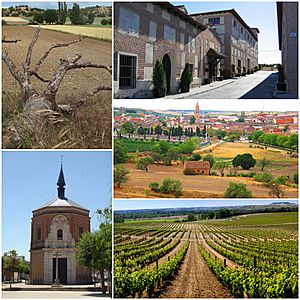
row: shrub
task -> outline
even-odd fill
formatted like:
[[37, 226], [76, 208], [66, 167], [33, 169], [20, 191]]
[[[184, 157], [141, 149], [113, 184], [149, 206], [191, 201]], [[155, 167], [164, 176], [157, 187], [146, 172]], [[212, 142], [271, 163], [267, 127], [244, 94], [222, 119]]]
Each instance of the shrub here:
[[148, 186], [152, 191], [159, 192], [160, 188], [159, 190], [159, 183], [155, 182], [151, 182]]
[[212, 168], [215, 162], [215, 160], [213, 156], [214, 155], [208, 154], [203, 158], [203, 161], [208, 161], [210, 165], [211, 169]]
[[7, 23], [3, 18], [2, 20], [2, 26], [8, 25], [7, 24]]
[[102, 19], [101, 21], [101, 25], [107, 25], [108, 24], [108, 20], [106, 19]]
[[285, 195], [283, 191], [281, 190], [280, 186], [281, 185], [276, 182], [277, 181], [274, 181], [270, 182], [268, 186], [271, 188], [269, 189], [271, 189], [269, 193], [270, 197], [274, 197], [272, 196], [279, 198], [283, 198]]
[[247, 184], [241, 184], [230, 182], [228, 187], [224, 195], [225, 198], [252, 198], [252, 194], [251, 191], [247, 190], [246, 185]]
[[163, 193], [169, 194], [173, 194], [177, 197], [181, 196], [182, 195], [182, 191], [181, 182], [178, 180], [174, 180], [168, 177], [166, 177], [163, 181], [161, 185], [160, 190]]
[[262, 173], [258, 174], [253, 177], [255, 181], [261, 182], [268, 183], [272, 181], [274, 179], [272, 174], [268, 173]]
[[196, 175], [196, 173], [193, 169], [189, 168], [185, 168], [187, 169], [183, 169], [185, 170], [183, 171], [184, 175]]
[[215, 171], [211, 171], [210, 174], [210, 176], [218, 176], [217, 172]]
[[298, 184], [298, 171], [294, 173], [293, 178], [294, 183]]
[[256, 174], [256, 172], [251, 172], [249, 173], [242, 173], [239, 175], [240, 177], [253, 178]]
[[189, 90], [190, 83], [192, 82], [192, 74], [190, 72], [190, 67], [188, 63], [186, 63], [185, 67], [181, 75], [180, 84], [179, 83], [181, 91], [182, 92], [188, 92]]
[[164, 97], [166, 94], [167, 87], [166, 76], [163, 66], [163, 64], [158, 60], [157, 59], [153, 72], [153, 77], [152, 81], [153, 85], [153, 92], [155, 97]]
[[280, 184], [285, 185], [287, 180], [289, 179], [285, 176], [281, 176], [279, 177], [275, 180], [278, 184]]
[[200, 161], [201, 159], [201, 155], [197, 153], [196, 153], [192, 155], [190, 159], [192, 161]]

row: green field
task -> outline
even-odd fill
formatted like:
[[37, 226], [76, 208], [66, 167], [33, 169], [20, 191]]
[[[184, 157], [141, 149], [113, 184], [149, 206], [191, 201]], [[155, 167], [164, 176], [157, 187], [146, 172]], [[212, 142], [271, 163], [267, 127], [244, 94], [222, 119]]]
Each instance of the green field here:
[[137, 151], [142, 152], [147, 151], [151, 151], [152, 147], [158, 142], [154, 141], [146, 141], [148, 142], [143, 141], [139, 141], [122, 139], [118, 139], [121, 143], [122, 145], [128, 149], [128, 152], [135, 152]]
[[240, 216], [227, 219], [218, 220], [214, 220], [208, 221], [209, 220], [199, 221], [202, 223], [206, 223], [210, 225], [229, 226], [257, 225], [278, 224], [293, 223], [297, 223], [298, 221], [298, 213], [296, 212], [283, 212], [281, 213], [273, 213], [253, 214]]

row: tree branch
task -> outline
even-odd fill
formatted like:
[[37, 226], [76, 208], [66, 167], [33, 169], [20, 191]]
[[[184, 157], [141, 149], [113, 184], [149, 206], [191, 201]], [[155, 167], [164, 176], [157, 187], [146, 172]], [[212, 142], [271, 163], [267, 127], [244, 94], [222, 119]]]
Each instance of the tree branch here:
[[73, 108], [77, 108], [83, 104], [91, 97], [97, 94], [98, 92], [103, 91], [111, 91], [112, 89], [112, 87], [110, 86], [105, 86], [101, 85], [97, 87], [93, 90], [94, 91], [89, 92], [84, 98], [76, 102], [72, 105], [70, 106]]
[[72, 44], [77, 43], [83, 40], [86, 37], [81, 37], [77, 40], [75, 40], [67, 43], [63, 43], [52, 45], [44, 54], [41, 58], [36, 65], [33, 70], [33, 73], [38, 71], [42, 64], [48, 56], [53, 49], [63, 47], [67, 47]]
[[29, 46], [27, 53], [26, 59], [24, 63], [23, 64], [24, 72], [26, 77], [30, 74], [28, 73], [31, 62], [32, 51], [34, 46], [38, 39], [40, 34], [40, 26], [39, 26], [36, 31], [34, 36]]
[[2, 44], [5, 43], [16, 43], [22, 40], [6, 40], [7, 34], [4, 34], [3, 38], [2, 39]]
[[3, 38], [2, 43], [2, 44], [7, 43], [16, 43], [22, 41], [20, 40], [4, 40]]
[[24, 78], [22, 74], [20, 72], [16, 67], [14, 63], [10, 58], [6, 52], [4, 50], [2, 54], [2, 59], [5, 63], [9, 69], [9, 70], [11, 74], [18, 82], [21, 85], [21, 87], [24, 82]]
[[89, 62], [85, 62], [85, 63], [76, 64], [74, 63], [75, 64], [70, 64], [68, 68], [68, 70], [83, 68], [91, 67], [92, 68], [101, 68], [106, 69], [111, 75], [112, 73], [112, 68], [111, 66], [107, 66], [93, 63]]
[[32, 71], [31, 74], [43, 82], [47, 83], [51, 81], [46, 79], [45, 79], [41, 77], [38, 73]]

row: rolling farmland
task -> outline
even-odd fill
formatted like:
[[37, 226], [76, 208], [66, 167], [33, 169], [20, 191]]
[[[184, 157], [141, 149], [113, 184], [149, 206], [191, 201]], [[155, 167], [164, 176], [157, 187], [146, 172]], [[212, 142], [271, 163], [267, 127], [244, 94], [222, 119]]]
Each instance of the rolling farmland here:
[[194, 222], [169, 222], [154, 220], [134, 221], [121, 224], [115, 224], [114, 235], [114, 255], [115, 263], [114, 278], [115, 298], [132, 297], [193, 298], [226, 298], [230, 297], [269, 298], [298, 298], [298, 216], [296, 212], [276, 213], [248, 215], [219, 220], [206, 220]]
[[[112, 39], [112, 28], [110, 27], [96, 27], [80, 26], [60, 25], [40, 25], [41, 28], [49, 30], [59, 31], [61, 32], [73, 34], [85, 36], [98, 39], [101, 40], [107, 41], [111, 41]], [[31, 25], [29, 26], [36, 27], [37, 27], [37, 25]]]

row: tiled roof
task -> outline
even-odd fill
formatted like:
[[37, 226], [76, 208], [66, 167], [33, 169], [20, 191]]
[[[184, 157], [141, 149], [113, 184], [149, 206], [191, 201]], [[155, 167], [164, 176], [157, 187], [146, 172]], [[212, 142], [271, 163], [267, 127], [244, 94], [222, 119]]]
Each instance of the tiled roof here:
[[210, 167], [210, 166], [209, 162], [205, 161], [185, 161], [184, 167], [187, 168], [196, 169], [194, 168], [209, 169]]
[[65, 199], [55, 198], [55, 199], [47, 203], [40, 208], [53, 207], [74, 207], [82, 209], [87, 210], [87, 209], [81, 206], [75, 202], [71, 200], [67, 199]]

